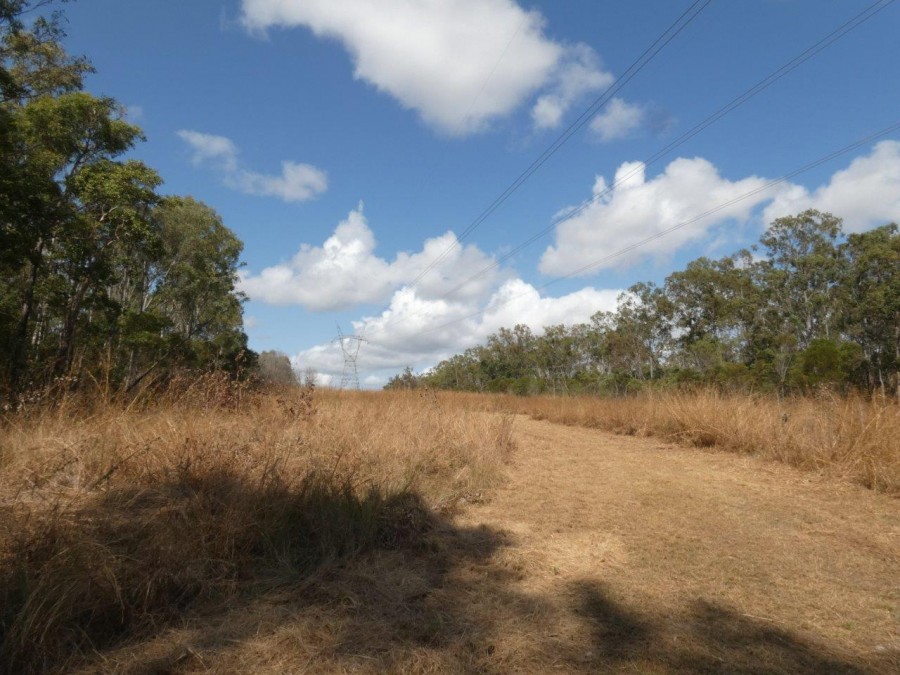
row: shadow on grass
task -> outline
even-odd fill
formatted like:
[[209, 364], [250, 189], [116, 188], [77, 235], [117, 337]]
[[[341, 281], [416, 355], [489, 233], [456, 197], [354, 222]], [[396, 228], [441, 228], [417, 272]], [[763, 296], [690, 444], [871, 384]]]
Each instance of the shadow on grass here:
[[561, 584], [553, 597], [529, 589], [528, 572], [502, 553], [516, 549], [512, 535], [485, 527], [466, 528], [431, 510], [413, 491], [389, 495], [313, 476], [291, 487], [272, 475], [254, 483], [225, 474], [198, 473], [184, 466], [166, 480], [148, 482], [158, 487], [109, 489], [18, 539], [4, 564], [0, 590], [4, 672], [99, 672], [138, 675], [191, 672], [441, 672], [482, 673], [528, 672], [769, 673], [847, 673], [893, 672], [888, 661], [861, 662], [776, 626], [700, 600], [672, 615], [622, 602], [606, 587], [589, 581]]
[[[301, 599], [312, 601], [318, 591], [313, 581], [370, 551], [420, 550], [443, 519], [428, 510], [420, 496], [411, 491], [389, 492], [328, 474], [311, 474], [291, 485], [274, 466], [251, 472], [212, 470], [184, 461], [155, 475], [94, 491], [76, 501], [63, 501], [36, 511], [0, 512], [0, 672], [18, 673], [68, 671], [80, 662], [137, 642], [147, 642], [191, 617], [228, 613], [228, 607], [264, 599], [286, 587], [302, 588]], [[479, 537], [479, 550], [489, 555], [489, 538]]]
[[590, 641], [567, 654], [567, 662], [572, 669], [587, 672], [617, 672], [714, 673], [741, 675], [782, 674], [836, 674], [853, 675], [896, 672], [897, 662], [887, 657], [862, 661], [851, 655], [840, 655], [795, 633], [758, 618], [744, 615], [733, 609], [698, 599], [676, 615], [656, 616], [640, 613], [613, 599], [610, 592], [601, 584], [582, 582], [573, 585], [572, 591], [576, 601], [575, 610], [590, 627]]

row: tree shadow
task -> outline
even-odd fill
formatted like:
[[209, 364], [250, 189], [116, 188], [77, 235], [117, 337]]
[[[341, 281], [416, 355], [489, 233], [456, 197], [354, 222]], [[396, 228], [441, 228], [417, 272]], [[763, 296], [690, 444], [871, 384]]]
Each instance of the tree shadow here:
[[[301, 672], [439, 672], [462, 673], [551, 672], [588, 673], [696, 673], [750, 675], [827, 674], [854, 675], [897, 672], [897, 662], [887, 657], [867, 659], [833, 650], [826, 645], [723, 606], [699, 600], [672, 614], [651, 607], [633, 608], [615, 599], [604, 585], [588, 581], [567, 584], [561, 595], [565, 597], [561, 617], [559, 598], [524, 592], [521, 575], [495, 563], [497, 554], [514, 543], [510, 535], [484, 528], [459, 528], [443, 524], [432, 542], [401, 551], [377, 552], [329, 571], [308, 587], [257, 599], [267, 614], [277, 605], [284, 611], [273, 621], [262, 620], [263, 631], [283, 637], [265, 642], [266, 649], [276, 646], [289, 671], [301, 665]], [[249, 610], [243, 606], [181, 635], [182, 644], [169, 645], [169, 652], [154, 659], [124, 658], [111, 672], [145, 675], [195, 671], [252, 672], [260, 660], [241, 671], [241, 654], [261, 624], [233, 619]], [[573, 618], [582, 629], [559, 640], [552, 619]], [[328, 625], [331, 640], [321, 641], [322, 624]], [[510, 633], [510, 629], [521, 628], [526, 638]]]
[[[465, 673], [560, 672], [734, 673], [739, 675], [897, 672], [889, 656], [868, 660], [840, 652], [799, 633], [701, 599], [671, 611], [636, 597], [623, 601], [609, 585], [587, 580], [547, 587], [530, 585], [530, 570], [516, 563], [516, 536], [484, 526], [463, 528], [449, 515], [428, 509], [421, 495], [408, 491], [390, 495], [315, 482], [299, 486], [242, 481], [232, 476], [187, 471], [148, 489], [110, 489], [68, 516], [44, 542], [47, 550], [28, 549], [33, 568], [43, 559], [41, 583], [53, 574], [81, 584], [77, 593], [66, 596], [70, 612], [44, 625], [43, 642], [31, 643], [13, 660], [0, 661], [0, 672], [96, 672], [141, 675], [198, 672], [453, 672]], [[5, 600], [19, 580], [5, 578]], [[118, 565], [116, 584], [108, 581], [111, 565]], [[5, 622], [7, 644], [17, 635]]]
[[523, 616], [539, 611], [540, 601], [518, 593], [513, 585], [517, 573], [491, 565], [497, 550], [510, 545], [510, 535], [487, 527], [458, 527], [445, 517], [432, 513], [431, 526], [419, 539], [388, 548], [381, 547], [344, 560], [325, 563], [308, 578], [233, 598], [228, 607], [199, 609], [178, 627], [102, 655], [103, 672], [133, 675], [151, 675], [212, 670], [218, 672], [254, 672], [259, 660], [242, 670], [240, 663], [248, 643], [262, 635], [269, 638], [263, 645], [277, 644], [280, 653], [272, 658], [286, 660], [285, 671], [318, 672], [499, 672], [490, 666], [497, 640], [495, 618], [479, 607], [485, 596]]
[[[111, 485], [75, 506], [51, 510], [42, 523], [0, 522], [13, 535], [0, 560], [0, 673], [69, 672], [175, 673], [196, 670], [210, 658], [225, 657], [238, 645], [259, 634], [261, 625], [272, 631], [294, 624], [312, 634], [329, 622], [327, 656], [332, 662], [360, 660], [389, 665], [403, 649], [440, 649], [477, 635], [482, 627], [467, 620], [452, 578], [457, 570], [488, 564], [497, 549], [508, 544], [504, 535], [485, 527], [460, 528], [445, 514], [429, 509], [421, 495], [413, 491], [388, 492], [330, 476], [313, 475], [290, 486], [274, 471], [252, 481], [239, 472], [192, 467], [189, 462], [174, 468], [170, 475], [149, 477], [142, 485]], [[508, 582], [502, 574], [493, 576], [498, 590]]]
[[895, 672], [899, 664], [887, 655], [881, 658], [865, 659], [849, 654], [842, 654], [808, 638], [762, 619], [745, 615], [733, 609], [700, 598], [675, 614], [659, 615], [652, 610], [637, 611], [614, 599], [608, 588], [601, 584], [584, 581], [573, 585], [571, 589], [576, 600], [574, 608], [591, 628], [590, 645], [580, 645], [568, 655], [567, 661], [574, 669], [586, 672], [618, 672], [715, 673], [741, 675], [783, 674], [814, 675], [825, 674], [860, 675], [867, 673]]

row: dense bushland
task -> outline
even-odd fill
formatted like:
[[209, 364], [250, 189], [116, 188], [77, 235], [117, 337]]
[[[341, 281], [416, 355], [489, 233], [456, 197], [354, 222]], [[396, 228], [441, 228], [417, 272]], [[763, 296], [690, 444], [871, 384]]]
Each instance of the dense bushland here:
[[667, 277], [663, 286], [639, 282], [622, 295], [616, 312], [597, 312], [588, 324], [550, 326], [537, 336], [524, 324], [498, 331], [483, 344], [446, 360], [418, 378], [410, 369], [392, 379], [388, 388], [411, 388], [421, 384], [441, 389], [502, 392], [522, 394], [585, 392], [622, 395], [661, 386], [692, 387], [713, 385], [724, 391], [788, 393], [816, 391], [824, 387], [834, 390], [900, 395], [900, 232], [895, 223], [862, 233], [843, 234], [840, 218], [809, 210], [801, 214], [776, 220], [760, 240], [760, 247], [715, 260], [701, 258]]

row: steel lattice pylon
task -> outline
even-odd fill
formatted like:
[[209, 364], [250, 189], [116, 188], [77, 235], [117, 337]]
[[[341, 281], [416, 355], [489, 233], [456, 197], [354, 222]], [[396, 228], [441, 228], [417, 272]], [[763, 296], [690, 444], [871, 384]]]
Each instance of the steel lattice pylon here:
[[349, 336], [344, 335], [338, 324], [338, 337], [332, 341], [339, 343], [344, 357], [344, 366], [340, 385], [340, 389], [350, 388], [359, 389], [359, 382], [357, 365], [357, 361], [361, 345], [367, 341], [364, 337], [355, 335]]

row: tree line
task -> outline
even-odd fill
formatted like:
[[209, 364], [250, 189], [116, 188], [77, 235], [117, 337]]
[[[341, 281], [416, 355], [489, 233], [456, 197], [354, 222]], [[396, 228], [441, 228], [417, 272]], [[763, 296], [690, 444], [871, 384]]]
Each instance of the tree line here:
[[69, 55], [62, 46], [59, 13], [26, 20], [48, 2], [28, 0], [0, 0], [0, 371], [0, 397], [8, 401], [31, 389], [93, 377], [126, 389], [165, 378], [176, 369], [221, 369], [235, 374], [253, 367], [256, 356], [248, 349], [242, 321], [242, 296], [235, 289], [243, 244], [211, 208], [192, 198], [160, 195], [161, 175], [129, 154], [144, 137], [140, 128], [127, 119], [125, 108], [112, 98], [92, 95], [84, 90], [84, 77], [94, 71], [86, 59]]
[[900, 394], [900, 236], [896, 223], [845, 236], [841, 220], [833, 215], [812, 210], [773, 221], [756, 246], [719, 259], [700, 257], [666, 278], [663, 284], [637, 283], [620, 296], [616, 312], [597, 311], [586, 324], [549, 326], [536, 336], [525, 324], [499, 330], [484, 343], [446, 360], [420, 376], [408, 368], [390, 380], [386, 388], [410, 388], [423, 385], [443, 389], [518, 393], [592, 393], [622, 395], [652, 386], [710, 385], [738, 391], [800, 392], [822, 387]]

